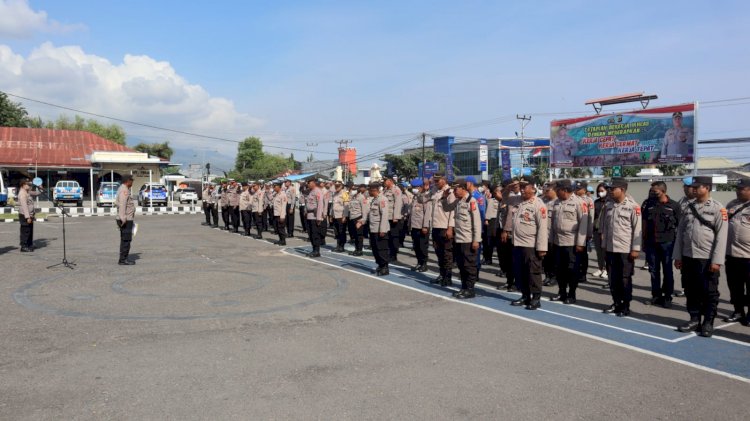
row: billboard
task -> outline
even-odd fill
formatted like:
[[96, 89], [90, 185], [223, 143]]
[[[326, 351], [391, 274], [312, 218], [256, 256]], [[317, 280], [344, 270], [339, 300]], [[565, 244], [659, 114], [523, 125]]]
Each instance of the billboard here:
[[561, 120], [551, 121], [551, 167], [555, 168], [630, 165], [684, 164], [694, 162], [695, 144], [695, 104], [683, 104], [681, 105]]
[[487, 171], [488, 161], [488, 147], [486, 139], [480, 139], [479, 151], [478, 158], [478, 171], [483, 172]]

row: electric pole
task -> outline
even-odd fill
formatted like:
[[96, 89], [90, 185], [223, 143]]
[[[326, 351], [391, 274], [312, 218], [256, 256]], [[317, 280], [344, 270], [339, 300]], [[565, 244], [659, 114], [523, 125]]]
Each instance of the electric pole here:
[[426, 134], [422, 133], [422, 152], [421, 150], [422, 156], [422, 176], [423, 182], [425, 178], [426, 162], [425, 150]]
[[531, 120], [531, 116], [522, 115], [517, 115], [516, 118], [520, 121], [521, 127], [521, 166], [520, 175], [523, 176], [523, 171], [525, 162], [524, 149], [524, 132], [525, 128]]

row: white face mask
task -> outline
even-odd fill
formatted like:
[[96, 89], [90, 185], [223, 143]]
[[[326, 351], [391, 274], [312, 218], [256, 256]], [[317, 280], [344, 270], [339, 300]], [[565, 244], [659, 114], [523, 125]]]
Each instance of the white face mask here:
[[607, 194], [606, 191], [601, 191], [597, 193], [600, 198], [604, 198], [606, 195]]
[[519, 192], [512, 192], [508, 195], [511, 196], [519, 196], [522, 194]]
[[480, 187], [478, 188], [479, 192], [483, 193], [485, 190], [485, 188], [484, 187]]
[[412, 188], [412, 193], [415, 194], [419, 194], [419, 189], [415, 188], [413, 190]]

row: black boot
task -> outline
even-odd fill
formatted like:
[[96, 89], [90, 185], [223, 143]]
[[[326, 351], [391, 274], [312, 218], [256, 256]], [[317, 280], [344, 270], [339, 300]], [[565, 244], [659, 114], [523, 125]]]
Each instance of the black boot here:
[[679, 326], [677, 330], [684, 333], [687, 332], [697, 331], [701, 325], [700, 321], [700, 317], [696, 316], [695, 317], [691, 316], [691, 320], [680, 326]]
[[475, 297], [476, 296], [474, 288], [470, 288], [463, 290], [461, 293], [456, 296], [457, 299], [470, 299]]
[[530, 301], [528, 297], [526, 297], [522, 296], [521, 298], [511, 301], [510, 305], [511, 304], [513, 306], [522, 306], [528, 304]]
[[529, 302], [526, 307], [527, 310], [535, 310], [541, 307], [540, 294], [533, 294], [532, 298]]
[[452, 277], [449, 273], [449, 275], [443, 277], [442, 281], [441, 281], [440, 285], [444, 287], [452, 286]]
[[714, 318], [712, 317], [708, 318], [707, 316], [703, 322], [700, 333], [700, 336], [704, 337], [709, 338], [713, 335], [714, 328], [713, 323], [714, 325]]
[[422, 264], [417, 268], [417, 272], [426, 272], [428, 269], [426, 264]]
[[466, 291], [463, 289], [458, 290], [460, 291], [456, 291], [452, 293], [452, 296], [455, 298], [464, 293]]
[[429, 282], [432, 284], [438, 284], [442, 285], [443, 281], [443, 276], [441, 273], [439, 276]]

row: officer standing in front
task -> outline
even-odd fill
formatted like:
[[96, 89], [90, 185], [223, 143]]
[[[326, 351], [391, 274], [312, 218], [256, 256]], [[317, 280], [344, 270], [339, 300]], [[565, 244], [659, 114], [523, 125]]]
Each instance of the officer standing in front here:
[[422, 228], [432, 229], [433, 248], [438, 259], [438, 264], [440, 269], [440, 273], [438, 277], [430, 282], [433, 283], [438, 283], [442, 286], [448, 286], [452, 284], [453, 246], [453, 234], [455, 219], [452, 211], [445, 208], [442, 201], [443, 197], [447, 192], [449, 204], [454, 201], [455, 197], [449, 187], [446, 178], [441, 176], [435, 175], [437, 189], [432, 195], [426, 209], [426, 217]]
[[27, 178], [21, 182], [18, 198], [19, 206], [20, 238], [20, 242], [21, 252], [33, 252], [33, 228], [35, 216], [35, 210], [33, 197], [40, 195], [40, 191], [31, 191], [32, 184]]
[[358, 222], [363, 218], [365, 212], [369, 212], [369, 203], [368, 198], [365, 194], [366, 186], [363, 184], [358, 186], [358, 191], [350, 198], [349, 207], [349, 212], [348, 227], [350, 236], [354, 241], [355, 250], [349, 254], [353, 256], [363, 256], [364, 226], [358, 226]]
[[527, 310], [535, 310], [541, 307], [542, 279], [542, 260], [547, 253], [548, 243], [548, 221], [546, 207], [541, 199], [536, 196], [536, 187], [530, 179], [521, 179], [520, 184], [521, 195], [508, 198], [510, 208], [504, 228], [503, 236], [506, 240], [510, 234], [513, 238], [513, 267], [516, 274], [519, 287], [522, 293], [522, 297], [512, 302], [513, 307], [525, 305]]
[[478, 270], [477, 259], [482, 237], [482, 216], [479, 210], [479, 205], [476, 199], [469, 191], [469, 183], [464, 180], [458, 180], [455, 185], [454, 194], [455, 200], [451, 203], [447, 203], [449, 192], [444, 192], [443, 205], [454, 212], [454, 251], [457, 265], [460, 272], [461, 290], [452, 295], [459, 299], [468, 299], [476, 297], [474, 287], [478, 277]]
[[247, 182], [242, 182], [242, 192], [240, 195], [239, 207], [242, 224], [244, 231], [243, 235], [247, 236], [251, 236], [252, 220], [252, 195], [250, 189], [250, 184]]
[[579, 271], [578, 267], [580, 260], [576, 257], [586, 249], [589, 216], [588, 207], [582, 199], [573, 193], [573, 185], [570, 180], [561, 180], [556, 183], [557, 193], [557, 198], [551, 206], [550, 219], [552, 243], [554, 258], [554, 266], [556, 270], [556, 277], [559, 289], [558, 294], [552, 297], [550, 301], [560, 301], [566, 304], [576, 304], [576, 291], [579, 281]]
[[711, 198], [712, 180], [711, 176], [695, 176], [691, 186], [694, 192], [695, 199], [687, 204], [687, 209], [679, 224], [674, 250], [674, 266], [681, 271], [687, 301], [686, 306], [691, 319], [677, 329], [682, 332], [699, 331], [701, 336], [711, 337], [720, 294], [718, 288], [721, 266], [725, 263], [728, 231], [728, 213], [721, 203]]
[[210, 199], [210, 184], [206, 184], [202, 192], [202, 206], [205, 218], [205, 222], [200, 225], [206, 226], [210, 226], [211, 224], [210, 202], [209, 197]]
[[602, 218], [600, 231], [602, 236], [602, 244], [607, 253], [607, 259], [610, 270], [610, 286], [613, 303], [610, 307], [604, 310], [605, 313], [614, 313], [619, 317], [624, 317], [630, 315], [630, 303], [632, 299], [632, 280], [635, 262], [640, 253], [642, 237], [641, 207], [627, 193], [628, 183], [622, 178], [613, 178], [609, 187], [611, 200], [606, 203]]
[[587, 195], [588, 184], [584, 181], [579, 181], [575, 183], [575, 194], [583, 201], [586, 206], [586, 210], [588, 214], [586, 246], [581, 250], [576, 252], [578, 273], [578, 282], [583, 283], [587, 282], [587, 279], [589, 264], [588, 245], [592, 238], [594, 225], [595, 211], [594, 201]]
[[726, 262], [726, 271], [730, 295], [730, 301], [734, 308], [733, 313], [723, 321], [730, 322], [740, 322], [747, 327], [748, 321], [746, 307], [750, 306], [750, 178], [741, 178], [736, 186], [736, 192], [737, 198], [727, 205], [728, 217], [728, 238]]
[[286, 236], [287, 232], [286, 227], [286, 219], [288, 216], [288, 196], [282, 190], [282, 184], [278, 182], [274, 184], [275, 196], [274, 194], [272, 206], [274, 219], [276, 227], [276, 231], [279, 238], [277, 245], [282, 246], [286, 246]]
[[376, 183], [372, 183], [369, 187], [370, 197], [370, 205], [368, 211], [358, 223], [357, 225], [359, 229], [365, 224], [369, 224], [370, 230], [370, 244], [373, 255], [378, 266], [375, 271], [375, 275], [382, 276], [389, 274], [389, 257], [388, 238], [391, 227], [389, 223], [388, 214], [388, 200], [380, 192], [380, 185]]
[[219, 212], [218, 208], [219, 200], [219, 189], [211, 184], [209, 187], [209, 209], [211, 218], [213, 221], [211, 227], [214, 228], [219, 228], [219, 222], [218, 218]]
[[133, 237], [135, 209], [135, 205], [131, 193], [131, 188], [133, 184], [133, 177], [130, 175], [124, 175], [116, 196], [116, 204], [118, 211], [118, 215], [117, 224], [120, 229], [120, 251], [118, 265], [135, 265], [134, 261], [128, 259]]
[[414, 195], [411, 201], [411, 208], [409, 222], [409, 226], [414, 250], [417, 261], [417, 265], [412, 267], [412, 271], [423, 272], [427, 271], [429, 227], [430, 222], [425, 212], [426, 205], [430, 200], [430, 191], [426, 188], [422, 179], [414, 179], [411, 183], [414, 189]]
[[297, 192], [294, 186], [290, 180], [285, 180], [284, 185], [284, 192], [287, 197], [287, 211], [286, 222], [287, 238], [294, 238], [295, 213], [294, 212], [297, 201]]

